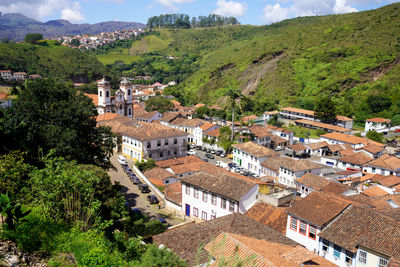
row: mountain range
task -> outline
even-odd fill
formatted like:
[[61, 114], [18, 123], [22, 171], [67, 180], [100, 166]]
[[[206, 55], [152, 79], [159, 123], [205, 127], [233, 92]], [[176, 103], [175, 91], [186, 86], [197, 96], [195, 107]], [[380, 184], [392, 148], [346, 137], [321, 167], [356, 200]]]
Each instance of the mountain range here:
[[11, 40], [22, 41], [27, 33], [41, 33], [45, 37], [50, 37], [62, 35], [91, 34], [97, 34], [103, 32], [109, 32], [117, 30], [130, 29], [134, 29], [145, 28], [144, 24], [136, 22], [129, 22], [111, 21], [92, 24], [73, 24], [66, 20], [53, 20], [45, 22], [41, 22], [25, 16], [19, 13], [0, 14], [0, 39], [7, 38]]

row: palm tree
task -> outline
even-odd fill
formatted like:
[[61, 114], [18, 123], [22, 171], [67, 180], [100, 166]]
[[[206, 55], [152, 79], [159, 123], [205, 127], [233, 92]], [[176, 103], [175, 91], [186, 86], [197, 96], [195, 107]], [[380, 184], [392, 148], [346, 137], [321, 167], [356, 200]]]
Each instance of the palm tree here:
[[243, 96], [241, 92], [236, 88], [231, 88], [233, 87], [229, 88], [225, 95], [226, 96], [228, 97], [232, 108], [232, 121], [231, 138], [231, 142], [233, 142], [234, 136], [234, 127], [235, 117], [234, 119], [235, 111], [235, 104], [236, 100], [242, 98]]

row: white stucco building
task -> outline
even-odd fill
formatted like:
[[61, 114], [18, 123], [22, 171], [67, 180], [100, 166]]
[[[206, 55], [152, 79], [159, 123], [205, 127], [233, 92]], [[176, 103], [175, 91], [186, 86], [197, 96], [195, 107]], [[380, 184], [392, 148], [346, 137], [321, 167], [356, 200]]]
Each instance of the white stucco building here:
[[365, 122], [365, 132], [371, 131], [374, 130], [379, 130], [388, 129], [391, 121], [389, 119], [379, 118], [370, 118], [372, 119], [367, 119]]
[[182, 186], [182, 212], [188, 217], [194, 217], [206, 221], [234, 213], [244, 213], [253, 206], [257, 198], [258, 188], [258, 184], [239, 178], [222, 174], [219, 177], [208, 174], [202, 172], [198, 172], [188, 176], [181, 178]]

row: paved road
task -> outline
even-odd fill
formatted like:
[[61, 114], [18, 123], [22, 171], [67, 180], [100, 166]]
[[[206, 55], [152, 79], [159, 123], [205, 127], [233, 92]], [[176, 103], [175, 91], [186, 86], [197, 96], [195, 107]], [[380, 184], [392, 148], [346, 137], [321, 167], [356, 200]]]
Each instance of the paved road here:
[[123, 170], [117, 160], [116, 156], [111, 157], [111, 162], [115, 168], [110, 169], [108, 172], [111, 178], [112, 183], [119, 182], [122, 186], [122, 191], [128, 203], [129, 207], [138, 208], [142, 213], [147, 215], [154, 219], [162, 217], [162, 218], [166, 219], [169, 225], [175, 225], [181, 223], [182, 221], [176, 218], [172, 217], [165, 213], [164, 209], [158, 210], [158, 205], [150, 205], [146, 198], [148, 195], [152, 194], [152, 192], [145, 194], [141, 193], [137, 186], [132, 183]]
[[[217, 156], [214, 154], [212, 154], [214, 156], [214, 159], [208, 159], [209, 163], [216, 164], [216, 161], [222, 161], [226, 163], [233, 162], [227, 157], [221, 157]], [[202, 159], [206, 158], [205, 155], [207, 152], [206, 152], [199, 150], [196, 149], [196, 155]], [[211, 154], [212, 153], [208, 153], [209, 154]]]

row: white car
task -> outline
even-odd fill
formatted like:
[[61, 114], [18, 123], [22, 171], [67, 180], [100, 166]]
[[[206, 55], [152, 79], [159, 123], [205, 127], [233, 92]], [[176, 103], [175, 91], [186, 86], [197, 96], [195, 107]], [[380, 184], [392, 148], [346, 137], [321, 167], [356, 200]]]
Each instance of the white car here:
[[189, 150], [187, 153], [187, 155], [196, 155], [196, 151], [194, 150]]
[[124, 156], [118, 156], [118, 162], [121, 164], [127, 164], [126, 160]]

